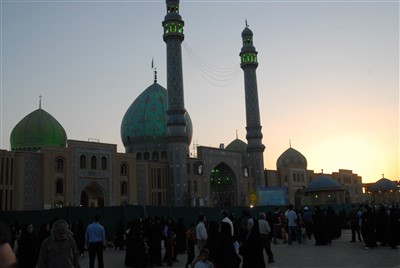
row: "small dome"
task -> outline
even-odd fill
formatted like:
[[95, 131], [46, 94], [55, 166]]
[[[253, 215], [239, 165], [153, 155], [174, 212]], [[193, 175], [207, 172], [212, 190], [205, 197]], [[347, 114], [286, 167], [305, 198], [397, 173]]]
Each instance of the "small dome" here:
[[242, 34], [242, 38], [248, 37], [252, 37], [253, 36], [253, 32], [247, 27], [245, 27], [244, 31], [243, 29], [241, 36]]
[[340, 187], [341, 185], [335, 180], [331, 177], [326, 175], [320, 175], [316, 177], [309, 183], [307, 188], [310, 189], [331, 188], [334, 187]]
[[67, 136], [64, 129], [56, 119], [43, 109], [39, 108], [26, 116], [15, 126], [11, 133], [10, 138], [11, 150], [37, 151], [44, 147], [65, 147], [67, 142]]
[[281, 169], [290, 167], [294, 167], [298, 168], [307, 169], [307, 161], [305, 157], [299, 152], [291, 147], [281, 154], [281, 155], [277, 160], [277, 169]]
[[244, 162], [248, 162], [250, 159], [249, 155], [246, 150], [247, 146], [247, 144], [243, 141], [237, 138], [227, 145], [225, 149], [242, 153], [242, 157]]
[[[146, 89], [135, 99], [126, 112], [122, 120], [121, 127], [121, 138], [123, 143], [126, 148], [133, 144], [149, 143], [166, 144], [165, 138], [166, 132], [167, 91], [166, 89], [155, 82]], [[186, 126], [188, 137], [188, 145], [191, 141], [193, 131], [192, 122], [188, 113], [186, 112], [185, 116], [186, 122]]]
[[237, 138], [234, 140], [226, 146], [226, 150], [238, 151], [239, 152], [246, 152], [246, 150], [247, 144], [243, 141]]
[[379, 180], [369, 188], [369, 190], [374, 191], [381, 191], [392, 190], [396, 190], [397, 188], [397, 186], [395, 182], [388, 180], [390, 179], [383, 178]]

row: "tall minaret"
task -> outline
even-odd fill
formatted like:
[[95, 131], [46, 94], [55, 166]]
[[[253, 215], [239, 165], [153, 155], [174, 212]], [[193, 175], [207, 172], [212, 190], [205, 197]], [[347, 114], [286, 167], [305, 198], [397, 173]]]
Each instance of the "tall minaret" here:
[[167, 9], [167, 13], [162, 24], [164, 29], [163, 38], [166, 44], [167, 52], [167, 89], [168, 101], [166, 125], [166, 137], [168, 149], [169, 170], [170, 182], [170, 205], [175, 206], [187, 206], [184, 193], [187, 192], [187, 158], [189, 153], [188, 136], [186, 130], [184, 98], [181, 43], [184, 39], [183, 29], [184, 23], [179, 13], [179, 0], [166, 0]]
[[253, 164], [255, 175], [254, 173], [256, 186], [265, 186], [264, 164], [263, 155], [265, 147], [262, 143], [263, 136], [261, 131], [260, 118], [256, 72], [256, 68], [258, 67], [257, 54], [258, 53], [253, 45], [253, 32], [249, 29], [246, 20], [246, 26], [242, 33], [243, 46], [240, 53], [241, 61], [241, 67], [244, 72], [245, 95], [246, 111], [246, 121], [247, 125], [246, 128], [247, 132], [246, 137], [248, 144], [246, 150], [248, 152]]

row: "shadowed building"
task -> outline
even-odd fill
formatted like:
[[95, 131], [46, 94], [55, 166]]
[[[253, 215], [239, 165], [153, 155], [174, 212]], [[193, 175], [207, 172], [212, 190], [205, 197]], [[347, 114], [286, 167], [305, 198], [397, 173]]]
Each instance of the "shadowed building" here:
[[[0, 210], [29, 210], [70, 206], [98, 207], [131, 204], [163, 206], [247, 206], [255, 202], [249, 198], [255, 196], [258, 187], [270, 187], [279, 186], [288, 190], [288, 202], [295, 204], [302, 203], [302, 193], [313, 182], [313, 178], [319, 175], [307, 169], [307, 161], [304, 156], [293, 148], [286, 150], [277, 161], [277, 170], [265, 170], [263, 154], [265, 149], [262, 140], [256, 70], [259, 64], [257, 52], [253, 44], [253, 34], [247, 24], [241, 34], [242, 46], [240, 53], [240, 65], [243, 70], [246, 113], [246, 135], [247, 143], [237, 138], [225, 147], [222, 143], [219, 148], [203, 146], [197, 146], [195, 155], [188, 155], [193, 133], [193, 124], [184, 104], [184, 88], [181, 46], [184, 39], [184, 23], [179, 13], [180, 9], [178, 0], [166, 0], [166, 14], [162, 23], [163, 29], [163, 39], [166, 45], [167, 69], [167, 84], [165, 88], [157, 83], [157, 75], [154, 71], [154, 81], [132, 103], [122, 119], [120, 131], [126, 153], [117, 153], [117, 145], [102, 143], [96, 140], [86, 141], [68, 140], [66, 132], [60, 123], [39, 105], [39, 109], [32, 112], [17, 123], [10, 136], [11, 151], [0, 150]], [[340, 182], [344, 174], [339, 170], [338, 176], [331, 174], [342, 185], [347, 186], [362, 178], [350, 172], [351, 182]], [[350, 195], [356, 193], [350, 190]]]

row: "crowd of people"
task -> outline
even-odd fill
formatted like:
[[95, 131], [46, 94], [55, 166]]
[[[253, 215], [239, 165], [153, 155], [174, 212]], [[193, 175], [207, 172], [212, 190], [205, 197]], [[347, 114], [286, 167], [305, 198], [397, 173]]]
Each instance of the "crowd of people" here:
[[[365, 243], [365, 249], [371, 249], [378, 246], [396, 248], [400, 243], [400, 207], [393, 205], [370, 206], [366, 205], [354, 206], [347, 216], [344, 211], [336, 212], [333, 208], [329, 207], [323, 209], [319, 206], [297, 209], [293, 205], [251, 215], [251, 210], [243, 209], [239, 218], [225, 210], [219, 212], [220, 219], [208, 221], [207, 215], [198, 212], [198, 222], [185, 225], [182, 217], [176, 222], [171, 218], [156, 217], [138, 218], [125, 224], [121, 219], [117, 224], [115, 240], [111, 243], [113, 247], [126, 251], [123, 262], [126, 267], [172, 267], [177, 260], [178, 254], [185, 254], [186, 268], [249, 268], [266, 267], [266, 263], [276, 262], [270, 245], [280, 243], [291, 245], [295, 242], [302, 244], [314, 240], [316, 246], [330, 245], [336, 239], [340, 238], [343, 227], [352, 229], [351, 243], [358, 241]], [[15, 258], [10, 260], [10, 267], [31, 268], [40, 267], [77, 268], [82, 257], [88, 251], [90, 268], [94, 268], [97, 258], [97, 267], [104, 268], [103, 250], [109, 245], [106, 240], [106, 230], [100, 223], [101, 216], [95, 215], [92, 223], [85, 228], [80, 220], [71, 225], [62, 219], [49, 223], [44, 223], [36, 235], [33, 224], [18, 225], [14, 223], [5, 233], [3, 227], [0, 233], [0, 247], [11, 252]], [[8, 231], [13, 235], [9, 237], [5, 235]], [[0, 250], [0, 262], [3, 255]], [[2, 247], [6, 242], [9, 247]]]

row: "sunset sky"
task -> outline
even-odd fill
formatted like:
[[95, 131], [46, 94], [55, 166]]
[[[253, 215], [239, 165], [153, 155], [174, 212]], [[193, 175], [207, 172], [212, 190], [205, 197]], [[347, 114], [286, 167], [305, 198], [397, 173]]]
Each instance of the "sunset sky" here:
[[[307, 157], [308, 168], [317, 172], [331, 173], [342, 169], [349, 169], [363, 177], [363, 182], [374, 182], [383, 177], [399, 181], [399, 1], [185, 1], [180, 3], [180, 13], [185, 23], [184, 31], [185, 39], [182, 46], [185, 104], [193, 122], [194, 130], [191, 152], [195, 144], [218, 147], [221, 142], [227, 145], [237, 137], [246, 142], [246, 132], [243, 72], [240, 68], [241, 33], [247, 22], [254, 35], [254, 44], [258, 52], [257, 78], [266, 169], [276, 169], [276, 160], [290, 145]], [[42, 107], [59, 121], [67, 132], [68, 139], [80, 140], [97, 139], [101, 142], [116, 144], [119, 152], [124, 152], [120, 134], [121, 121], [128, 107], [143, 90], [153, 83], [152, 58], [158, 73], [158, 83], [166, 88], [166, 47], [162, 37], [163, 31], [161, 23], [166, 13], [165, 1], [1, 1], [1, 43], [0, 148], [10, 150], [10, 132], [22, 118], [39, 107], [39, 96], [42, 95]]]

